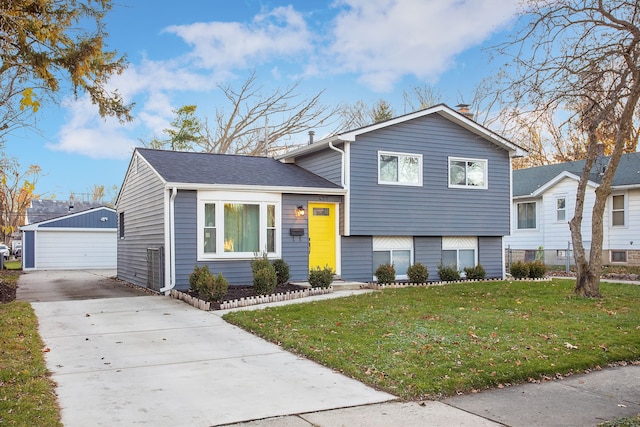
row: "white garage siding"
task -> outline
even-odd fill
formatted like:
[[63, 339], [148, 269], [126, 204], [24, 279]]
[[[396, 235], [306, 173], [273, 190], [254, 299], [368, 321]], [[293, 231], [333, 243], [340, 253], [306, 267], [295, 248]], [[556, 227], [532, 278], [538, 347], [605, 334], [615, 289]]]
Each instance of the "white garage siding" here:
[[41, 228], [35, 233], [35, 269], [115, 269], [117, 265], [117, 235], [114, 229], [103, 230], [90, 230], [86, 231], [65, 229], [45, 230]]

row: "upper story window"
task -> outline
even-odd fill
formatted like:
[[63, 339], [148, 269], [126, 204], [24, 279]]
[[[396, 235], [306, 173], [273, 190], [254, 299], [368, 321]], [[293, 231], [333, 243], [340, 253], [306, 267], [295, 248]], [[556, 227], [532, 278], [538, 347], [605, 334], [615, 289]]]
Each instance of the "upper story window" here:
[[483, 159], [449, 158], [449, 187], [460, 188], [475, 188], [484, 189], [488, 188], [488, 161]]
[[415, 154], [384, 152], [378, 152], [378, 184], [384, 184], [399, 185], [422, 186], [422, 155]]
[[559, 221], [565, 221], [566, 219], [566, 199], [563, 197], [556, 199], [556, 220]]
[[525, 203], [517, 203], [517, 229], [535, 229], [537, 225], [536, 224], [536, 202], [529, 202]]
[[625, 226], [625, 195], [613, 195], [612, 198], [612, 223], [611, 221], [612, 226]]
[[265, 252], [276, 257], [279, 253], [280, 211], [279, 196], [267, 195], [257, 197], [262, 200], [238, 200], [240, 196], [227, 193], [214, 194], [222, 197], [218, 200], [210, 199], [206, 193], [199, 198], [198, 223], [198, 253], [200, 259], [239, 258], [253, 258], [255, 254]]

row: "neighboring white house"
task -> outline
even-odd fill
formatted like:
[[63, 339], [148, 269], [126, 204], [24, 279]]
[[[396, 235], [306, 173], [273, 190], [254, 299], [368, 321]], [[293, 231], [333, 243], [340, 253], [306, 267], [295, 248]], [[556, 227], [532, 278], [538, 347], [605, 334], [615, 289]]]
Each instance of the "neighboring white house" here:
[[[567, 254], [573, 264], [572, 252], [567, 252], [570, 247], [571, 237], [568, 222], [574, 217], [577, 187], [585, 161], [574, 161], [513, 171], [513, 203], [511, 227], [511, 235], [505, 238], [506, 255], [513, 260], [531, 260], [543, 256], [545, 264], [564, 265], [567, 261]], [[640, 153], [623, 154], [612, 183], [612, 193], [608, 198], [603, 220], [604, 227], [603, 250], [603, 263], [608, 264], [640, 265]], [[587, 188], [583, 218], [582, 233], [585, 249], [589, 249], [591, 242], [592, 211], [595, 198], [595, 191], [608, 164], [609, 157], [601, 157], [595, 162]]]

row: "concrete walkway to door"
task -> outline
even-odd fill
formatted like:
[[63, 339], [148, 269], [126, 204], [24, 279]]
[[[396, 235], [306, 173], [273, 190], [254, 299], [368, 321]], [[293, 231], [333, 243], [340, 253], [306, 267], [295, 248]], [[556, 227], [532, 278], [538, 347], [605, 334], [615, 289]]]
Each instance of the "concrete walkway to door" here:
[[44, 272], [29, 272], [19, 279], [18, 299], [31, 301], [39, 322], [39, 332], [48, 350], [46, 354], [47, 365], [56, 384], [63, 424], [67, 427], [92, 425], [119, 426], [142, 424], [157, 426], [209, 426], [284, 415], [349, 407], [392, 400], [394, 396], [373, 389], [308, 360], [296, 356], [225, 322], [219, 317], [163, 296], [146, 296], [45, 301], [44, 296], [55, 286], [62, 292], [66, 282], [73, 288], [83, 283], [88, 296], [92, 287], [99, 289], [105, 277], [91, 272]]

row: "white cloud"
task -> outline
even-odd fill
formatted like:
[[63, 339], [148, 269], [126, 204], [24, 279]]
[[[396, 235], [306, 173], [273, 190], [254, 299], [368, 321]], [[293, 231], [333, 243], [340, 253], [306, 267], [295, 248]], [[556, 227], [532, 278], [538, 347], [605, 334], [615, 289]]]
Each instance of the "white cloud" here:
[[410, 74], [422, 79], [434, 81], [454, 63], [456, 55], [469, 48], [480, 44], [490, 37], [492, 33], [510, 21], [516, 10], [517, 2], [513, 0], [460, 0], [454, 1], [426, 0], [341, 0], [333, 5], [343, 7], [334, 22], [333, 33], [334, 39], [329, 50], [339, 71], [359, 74], [361, 82], [377, 91], [389, 91], [396, 81], [405, 75]]
[[70, 120], [63, 125], [58, 134], [58, 143], [47, 143], [47, 148], [52, 150], [85, 155], [94, 159], [125, 159], [129, 157], [136, 142], [127, 135], [126, 129], [132, 125], [122, 125], [115, 119], [102, 120], [86, 96], [78, 100], [70, 102], [68, 106], [71, 116]]
[[201, 67], [221, 71], [243, 68], [259, 63], [268, 62], [276, 58], [292, 58], [310, 48], [311, 35], [308, 30], [303, 16], [294, 10], [292, 6], [274, 8], [274, 10], [257, 15], [250, 23], [230, 22], [201, 22], [188, 25], [179, 25], [167, 27], [164, 31], [176, 34], [193, 47], [192, 55], [196, 60], [196, 64]]

